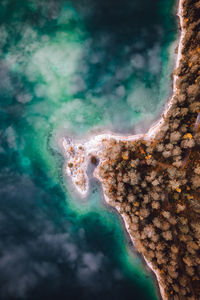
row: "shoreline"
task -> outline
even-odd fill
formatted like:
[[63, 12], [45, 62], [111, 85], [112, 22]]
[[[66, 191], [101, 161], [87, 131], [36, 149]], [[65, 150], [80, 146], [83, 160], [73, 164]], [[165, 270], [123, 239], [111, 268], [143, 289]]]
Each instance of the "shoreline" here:
[[[122, 140], [127, 141], [136, 141], [141, 139], [150, 140], [154, 138], [162, 125], [165, 121], [165, 118], [168, 112], [171, 108], [173, 104], [174, 97], [177, 91], [177, 87], [176, 85], [178, 77], [177, 75], [173, 74], [172, 87], [172, 94], [165, 105], [164, 110], [161, 114], [160, 118], [151, 126], [147, 133], [125, 136], [119, 136], [113, 133], [108, 134], [108, 133], [101, 134], [90, 138], [89, 142], [83, 143], [78, 144], [77, 148], [81, 147], [85, 147], [85, 151], [84, 155], [88, 159], [91, 154], [100, 157], [99, 152], [100, 152], [102, 140], [107, 139], [114, 139], [118, 141]], [[178, 45], [178, 49], [174, 70], [178, 67], [182, 57], [183, 40], [185, 32], [183, 28], [182, 11], [182, 6], [183, 0], [177, 0], [176, 16], [177, 16], [180, 28], [180, 35], [177, 40]], [[162, 300], [167, 300], [164, 294], [164, 288], [161, 282], [159, 274], [153, 267], [151, 263], [143, 256], [142, 256], [147, 266], [153, 273], [157, 281], [157, 283]], [[79, 193], [82, 197], [86, 197], [89, 191], [89, 184], [86, 173], [88, 162], [86, 160], [83, 166], [82, 166], [86, 182], [86, 186], [84, 190], [80, 189], [76, 184], [77, 177], [72, 177], [72, 182], [76, 187]], [[126, 215], [120, 214], [120, 210], [118, 207], [114, 207], [121, 216], [123, 220], [125, 228], [130, 238], [133, 245], [136, 250], [134, 238], [132, 236], [130, 232], [128, 223], [126, 219]], [[103, 186], [103, 193], [104, 201], [108, 204], [106, 205], [111, 205], [109, 199], [106, 195], [105, 191]], [[68, 147], [64, 138], [62, 141], [62, 146], [65, 150], [65, 154], [69, 152], [66, 150]], [[98, 175], [97, 171], [94, 170], [94, 176], [101, 184], [101, 179]], [[66, 168], [66, 173], [71, 176], [70, 172]]]
[[[141, 139], [148, 140], [152, 140], [156, 135], [159, 130], [165, 121], [165, 118], [168, 112], [171, 108], [173, 104], [174, 97], [177, 91], [177, 87], [176, 85], [178, 77], [177, 75], [173, 74], [172, 87], [172, 95], [168, 99], [166, 103], [163, 111], [160, 116], [158, 120], [153, 123], [149, 130], [145, 133], [138, 134], [125, 136], [112, 133], [104, 133], [93, 136], [90, 137], [89, 141], [77, 143], [68, 138], [68, 144], [65, 137], [60, 141], [60, 147], [63, 151], [64, 156], [67, 157], [67, 164], [72, 160], [73, 165], [78, 166], [73, 170], [66, 165], [65, 168], [66, 174], [71, 177], [72, 181], [79, 193], [83, 197], [87, 197], [89, 190], [89, 181], [87, 177], [86, 170], [87, 170], [88, 160], [91, 155], [96, 155], [101, 161], [102, 144], [101, 146], [103, 140], [107, 140], [114, 139], [118, 141], [136, 141]], [[182, 56], [181, 54], [183, 46], [183, 39], [185, 34], [183, 26], [182, 10], [182, 6], [183, 0], [177, 0], [176, 15], [179, 21], [180, 30], [180, 34], [177, 40], [178, 46], [177, 56], [175, 62], [175, 66], [174, 70], [176, 70], [181, 60]], [[81, 186], [76, 182], [86, 182], [82, 185], [86, 186]], [[70, 156], [72, 155], [71, 148], [75, 151], [74, 155]], [[83, 149], [83, 151], [79, 151], [79, 147]], [[78, 160], [74, 164], [74, 159]]]
[[[122, 217], [127, 231], [135, 248], [143, 257], [148, 267], [155, 274], [161, 295], [163, 300], [171, 299], [178, 300], [180, 295], [184, 299], [196, 299], [199, 283], [197, 266], [200, 262], [197, 257], [192, 258], [194, 262], [190, 262], [189, 255], [198, 252], [197, 240], [200, 246], [200, 238], [195, 228], [199, 223], [198, 212], [191, 199], [198, 199], [200, 183], [200, 170], [198, 166], [200, 137], [198, 133], [200, 110], [199, 96], [197, 85], [197, 76], [194, 84], [186, 85], [183, 77], [190, 76], [194, 81], [194, 71], [199, 75], [198, 66], [198, 56], [200, 52], [200, 47], [194, 48], [193, 43], [196, 47], [196, 42], [192, 35], [196, 33], [192, 28], [199, 25], [196, 21], [194, 12], [189, 10], [194, 0], [179, 0], [177, 7], [177, 16], [179, 20], [180, 31], [176, 61], [173, 76], [173, 88], [172, 95], [167, 102], [163, 112], [157, 122], [154, 123], [146, 133], [129, 136], [121, 136], [113, 134], [102, 134], [92, 137], [86, 143], [73, 143], [70, 139], [61, 141], [64, 150], [64, 154], [68, 159], [66, 171], [82, 197], [86, 196], [89, 190], [89, 181], [87, 177], [87, 167], [90, 161], [96, 165], [98, 157], [99, 163], [94, 171], [93, 175], [102, 185], [105, 202], [117, 210]], [[192, 16], [192, 23], [188, 23], [188, 14]], [[192, 162], [188, 167], [187, 162], [191, 156]], [[189, 72], [195, 61], [193, 69], [193, 73]], [[185, 48], [190, 44], [190, 52]], [[167, 257], [163, 249], [168, 249]], [[189, 35], [187, 33], [186, 27], [190, 28]], [[177, 251], [180, 251], [180, 258], [177, 257]], [[196, 9], [200, 9], [200, 5], [196, 4]], [[188, 280], [187, 289], [185, 284]]]
[[[168, 298], [165, 298], [164, 295], [164, 290], [162, 286], [161, 284], [160, 286], [160, 281], [158, 272], [155, 270], [154, 269], [152, 265], [144, 256], [139, 253], [142, 257], [147, 267], [153, 274], [155, 278], [156, 282], [157, 283], [155, 283], [158, 289], [158, 293], [156, 293], [161, 295], [158, 295], [162, 297], [160, 298], [164, 300]], [[123, 221], [124, 225], [124, 228], [130, 238], [130, 239], [135, 250], [137, 251], [137, 247], [135, 246], [135, 242], [130, 232], [129, 227], [128, 221], [126, 219], [126, 215], [120, 213], [120, 208], [116, 206], [114, 208], [121, 217]], [[108, 206], [112, 206], [113, 207], [105, 193], [104, 188], [103, 189], [103, 194], [104, 200]], [[101, 180], [100, 179], [97, 174], [95, 174], [95, 178], [99, 180]]]

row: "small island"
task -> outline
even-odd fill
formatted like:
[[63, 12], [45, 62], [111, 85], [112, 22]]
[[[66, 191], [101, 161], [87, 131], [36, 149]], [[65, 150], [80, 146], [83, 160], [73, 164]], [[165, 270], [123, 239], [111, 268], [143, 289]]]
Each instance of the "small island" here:
[[142, 254], [147, 264], [156, 275], [162, 298], [178, 300], [200, 300], [200, 129], [200, 1], [194, 0], [180, 0], [178, 4], [178, 14], [180, 22], [180, 36], [177, 51], [177, 61], [173, 76], [173, 94], [167, 104], [166, 108], [161, 117], [146, 134], [123, 137], [112, 134], [104, 134], [93, 137], [85, 143], [73, 143], [70, 138], [63, 138], [62, 143], [64, 154], [67, 158], [66, 171], [81, 194], [86, 195], [89, 189], [89, 182], [86, 172], [89, 161], [96, 166], [94, 176], [101, 182], [106, 202], [117, 210], [124, 220], [126, 228], [136, 249]]

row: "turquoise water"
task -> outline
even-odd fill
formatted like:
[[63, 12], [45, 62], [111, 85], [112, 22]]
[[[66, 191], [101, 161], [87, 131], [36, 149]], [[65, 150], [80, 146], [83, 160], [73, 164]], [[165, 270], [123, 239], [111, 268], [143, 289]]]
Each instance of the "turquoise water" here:
[[158, 115], [171, 91], [170, 75], [174, 64], [173, 56], [174, 42], [177, 36], [177, 29], [175, 17], [175, 0], [138, 1], [121, 0], [105, 2], [98, 0], [57, 1], [51, 0], [29, 0], [22, 2], [11, 0], [5, 0], [0, 3], [0, 169], [1, 182], [0, 187], [1, 204], [0, 228], [2, 239], [0, 243], [1, 256], [0, 261], [0, 295], [2, 299], [17, 298], [39, 299], [43, 297], [50, 299], [93, 299], [157, 299], [153, 279], [143, 266], [141, 259], [134, 252], [126, 235], [119, 217], [105, 206], [102, 200], [101, 189], [96, 182], [92, 182], [92, 191], [87, 199], [80, 199], [74, 192], [69, 182], [63, 175], [63, 159], [58, 146], [59, 137], [70, 135], [76, 138], [86, 137], [92, 132], [100, 132], [110, 130], [120, 133], [144, 131]]

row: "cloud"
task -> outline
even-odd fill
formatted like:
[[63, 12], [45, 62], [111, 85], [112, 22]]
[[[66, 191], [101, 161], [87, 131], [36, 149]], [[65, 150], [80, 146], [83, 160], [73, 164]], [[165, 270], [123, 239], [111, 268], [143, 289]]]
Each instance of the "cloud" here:
[[30, 101], [32, 100], [33, 96], [29, 93], [21, 94], [20, 93], [16, 95], [16, 98], [18, 102], [26, 104], [25, 103], [31, 102]]
[[4, 132], [4, 136], [6, 137], [9, 148], [13, 149], [11, 150], [16, 150], [17, 148], [17, 136], [15, 131], [13, 127], [9, 126]]
[[82, 260], [83, 266], [87, 269], [92, 273], [95, 272], [97, 272], [102, 264], [103, 257], [102, 253], [97, 253], [96, 255], [92, 253], [85, 253], [84, 255], [83, 253]]
[[[67, 227], [62, 225], [58, 226], [55, 221], [56, 219], [49, 216], [42, 208], [40, 204], [44, 196], [50, 203], [53, 199], [36, 185], [27, 175], [21, 176], [15, 172], [11, 172], [4, 169], [0, 174], [1, 183], [0, 190], [0, 208], [1, 212], [0, 217], [0, 233], [1, 237], [0, 246], [1, 251], [0, 262], [0, 298], [6, 300], [10, 298], [23, 299], [29, 297], [31, 291], [37, 291], [37, 293], [44, 292], [50, 295], [51, 291], [58, 293], [60, 284], [66, 282], [66, 291], [83, 285], [89, 288], [94, 288], [100, 284], [92, 275], [99, 277], [101, 273], [100, 270], [105, 270], [107, 264], [104, 255], [100, 252], [93, 252], [89, 251], [85, 238], [84, 229], [80, 228], [78, 235], [72, 233], [72, 224], [68, 221]], [[45, 288], [45, 282], [49, 282], [49, 293]], [[41, 285], [44, 288], [40, 292]], [[61, 211], [58, 216], [61, 218]]]
[[56, 276], [58, 272], [54, 264], [48, 262], [44, 262], [34, 261], [29, 252], [27, 246], [8, 246], [5, 248], [5, 245], [1, 245], [1, 249], [6, 249], [3, 251], [0, 260], [0, 268], [1, 278], [0, 276], [1, 289], [0, 293], [1, 297], [9, 297], [13, 296], [18, 297], [25, 297], [28, 291], [35, 287], [42, 279], [48, 276]]
[[155, 44], [153, 48], [149, 49], [147, 53], [148, 63], [148, 68], [150, 73], [155, 74], [159, 74], [161, 71], [161, 60], [160, 55], [161, 51], [160, 46], [159, 44]]
[[138, 82], [134, 87], [132, 91], [133, 92], [129, 94], [127, 98], [127, 102], [133, 109], [133, 110], [141, 112], [144, 114], [146, 114], [150, 112], [152, 113], [155, 109], [155, 108], [152, 102], [153, 96], [153, 90], [145, 86], [145, 84]]
[[8, 36], [8, 33], [6, 29], [5, 25], [1, 25], [0, 28], [0, 49], [3, 48], [4, 45], [6, 44]]
[[77, 278], [81, 285], [86, 286], [87, 286], [96, 290], [100, 288], [101, 287], [102, 289], [102, 282], [99, 281], [100, 270], [104, 269], [106, 264], [106, 260], [103, 254], [99, 252], [97, 253], [86, 252], [81, 255], [81, 257], [77, 270]]
[[[0, 95], [5, 97], [7, 94], [7, 96], [11, 96], [13, 91], [12, 83], [11, 81], [11, 77], [9, 73], [9, 70], [6, 63], [1, 60], [0, 61]], [[1, 100], [2, 102], [2, 99]]]
[[131, 63], [134, 68], [138, 69], [142, 69], [144, 68], [146, 64], [145, 60], [145, 56], [144, 55], [140, 55], [138, 52], [137, 54], [133, 55], [131, 59]]

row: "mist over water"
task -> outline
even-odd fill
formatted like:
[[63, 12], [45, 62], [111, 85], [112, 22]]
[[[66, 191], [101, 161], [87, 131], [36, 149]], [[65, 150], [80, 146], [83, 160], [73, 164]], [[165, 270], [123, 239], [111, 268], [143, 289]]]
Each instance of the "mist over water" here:
[[58, 142], [60, 137], [67, 134], [77, 138], [87, 137], [91, 132], [100, 132], [110, 130], [120, 133], [131, 133], [147, 130], [149, 126], [158, 115], [171, 91], [171, 82], [170, 75], [173, 69], [173, 51], [177, 34], [177, 27], [175, 17], [175, 1], [171, 0], [123, 0], [111, 1], [89, 0], [60, 1], [52, 0], [28, 0], [23, 2], [12, 0], [3, 0], [0, 4], [0, 232], [0, 299], [94, 299], [139, 299], [144, 300], [157, 299], [152, 277], [144, 268], [140, 258], [135, 254], [125, 233], [120, 218], [103, 204], [100, 186], [96, 181], [92, 182], [91, 192], [87, 199], [82, 199], [74, 193], [71, 185], [63, 175], [64, 160], [59, 151]]

